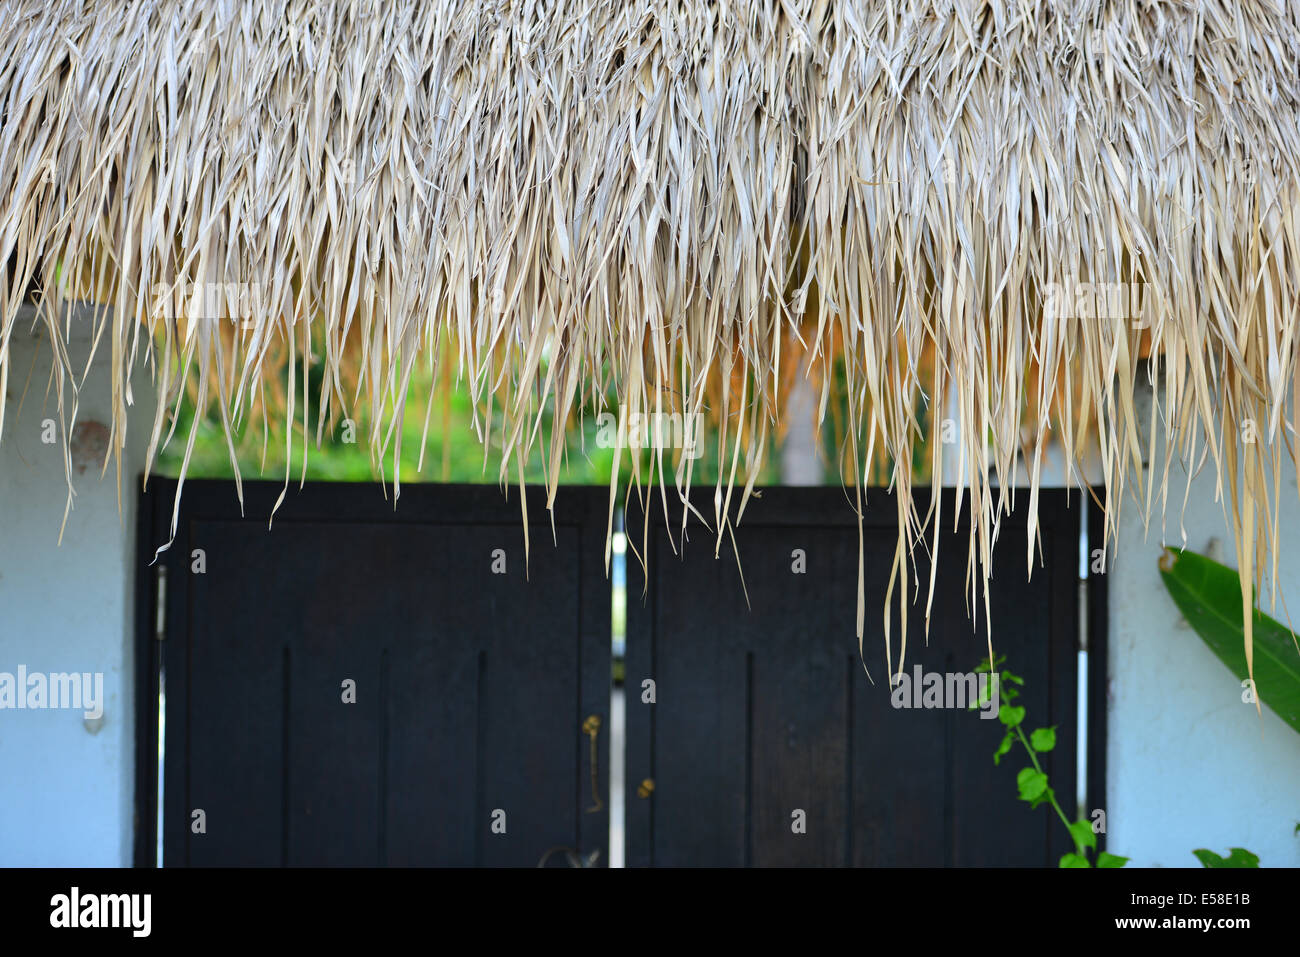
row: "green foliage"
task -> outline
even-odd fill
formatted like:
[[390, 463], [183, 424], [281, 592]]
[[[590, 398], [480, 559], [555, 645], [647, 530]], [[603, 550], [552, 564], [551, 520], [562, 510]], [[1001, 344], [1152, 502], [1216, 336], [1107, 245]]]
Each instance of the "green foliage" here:
[[1021, 770], [1017, 777], [1017, 783], [1020, 799], [1030, 802], [1032, 806], [1040, 797], [1045, 796], [1048, 786], [1048, 776], [1037, 768], [1027, 767]]
[[[1248, 680], [1244, 643], [1243, 593], [1237, 571], [1190, 551], [1169, 549], [1160, 561], [1161, 576], [1177, 607], [1198, 636], [1242, 683]], [[1259, 699], [1295, 730], [1300, 731], [1300, 651], [1295, 634], [1273, 619], [1254, 609], [1253, 614], [1253, 670], [1254, 689]]]
[[1205, 868], [1259, 868], [1259, 858], [1248, 850], [1242, 848], [1232, 847], [1229, 857], [1225, 858], [1212, 851], [1205, 849], [1197, 849], [1192, 852], [1201, 862]]
[[[1019, 799], [1027, 802], [1032, 809], [1048, 802], [1068, 831], [1076, 850], [1061, 857], [1059, 868], [1121, 868], [1131, 859], [1107, 852], [1097, 852], [1098, 842], [1091, 822], [1082, 818], [1072, 822], [1066, 817], [1057, 800], [1048, 776], [1038, 761], [1038, 755], [1052, 751], [1056, 745], [1056, 726], [1034, 729], [1027, 738], [1022, 727], [1026, 714], [1026, 708], [1006, 703], [999, 707], [999, 719], [1007, 730], [993, 756], [995, 765], [1012, 750], [1018, 740], [1033, 764], [1020, 770], [1016, 780]], [[1005, 670], [999, 670], [1005, 656], [998, 656], [991, 662], [986, 658], [974, 669], [976, 674], [997, 674], [996, 687], [1005, 701], [1013, 701], [1021, 694], [1015, 685], [1024, 686], [1023, 679]], [[1192, 851], [1205, 867], [1259, 867], [1259, 858], [1243, 848], [1230, 848], [1230, 857], [1224, 858], [1209, 850], [1200, 849]], [[987, 688], [980, 692], [979, 700], [969, 706], [969, 710], [985, 707], [993, 693]], [[1088, 851], [1095, 853], [1095, 861], [1089, 859]], [[1300, 821], [1294, 830], [1300, 835]]]
[[999, 766], [1001, 757], [1010, 752], [1014, 744], [1015, 738], [1014, 731], [1008, 731], [1004, 736], [998, 748], [994, 754], [994, 764]]
[[[1053, 751], [1056, 744], [1056, 726], [1033, 729], [1027, 737], [1023, 727], [1026, 716], [1026, 708], [1011, 704], [1020, 694], [1023, 679], [1001, 667], [1005, 656], [997, 656], [994, 660], [984, 659], [975, 669], [976, 674], [988, 673], [997, 677], [989, 683], [995, 686], [1001, 700], [998, 717], [1007, 730], [994, 754], [994, 764], [999, 764], [1002, 757], [1011, 752], [1018, 740], [1032, 764], [1020, 770], [1016, 780], [1019, 798], [1034, 808], [1046, 803], [1050, 805], [1071, 836], [1076, 851], [1064, 855], [1059, 862], [1059, 868], [1090, 868], [1095, 866], [1088, 856], [1089, 849], [1096, 853], [1097, 840], [1090, 821], [1082, 819], [1072, 822], [1065, 815], [1050, 784], [1049, 777], [1039, 762], [1038, 755]], [[1095, 867], [1121, 867], [1129, 859], [1104, 853], [1097, 857]], [[987, 688], [980, 693], [980, 700], [970, 706], [971, 710], [987, 705], [993, 691]]]
[[1077, 847], [1085, 847], [1093, 850], [1097, 849], [1097, 842], [1096, 835], [1089, 821], [1080, 819], [1069, 825], [1070, 832]]
[[1055, 726], [1037, 729], [1030, 735], [1030, 742], [1034, 751], [1041, 752], [1050, 752], [1055, 748], [1056, 742]]
[[[262, 420], [232, 422], [238, 434], [234, 453], [243, 478], [297, 479], [303, 475], [304, 428], [302, 381], [306, 377], [306, 480], [367, 481], [399, 475], [402, 482], [498, 483], [500, 477], [504, 444], [499, 410], [478, 409], [478, 427], [469, 384], [461, 381], [443, 390], [428, 369], [414, 370], [400, 427], [394, 430], [382, 461], [372, 460], [368, 441], [370, 422], [359, 419], [349, 430], [342, 417], [327, 423], [317, 443], [317, 430], [324, 363], [318, 359], [305, 366], [299, 357], [296, 370], [298, 386], [294, 421], [287, 436], [273, 414], [264, 433]], [[598, 417], [604, 412], [618, 413], [615, 395], [593, 397], [588, 394], [584, 405], [575, 410], [566, 428], [555, 420], [551, 399], [537, 414], [537, 440], [523, 467], [524, 481], [537, 484], [546, 480], [543, 449], [557, 427], [564, 432], [559, 480], [563, 483], [609, 485], [616, 449], [601, 446]], [[192, 478], [232, 478], [235, 473], [217, 409], [212, 407], [199, 417], [193, 450], [185, 473]], [[159, 474], [179, 475], [196, 410], [191, 394], [181, 401], [175, 435], [158, 457]], [[692, 463], [691, 482], [713, 484], [719, 473], [717, 431], [706, 425], [698, 439], [701, 455]], [[623, 449], [619, 470], [620, 488], [635, 472], [647, 482], [653, 455], [646, 450]], [[774, 455], [761, 467], [758, 484], [775, 484], [780, 474]], [[664, 470], [675, 469], [677, 450], [664, 450]], [[509, 481], [518, 481], [518, 464], [507, 462]], [[393, 454], [399, 436], [402, 450], [395, 464]], [[381, 435], [388, 435], [385, 421]]]

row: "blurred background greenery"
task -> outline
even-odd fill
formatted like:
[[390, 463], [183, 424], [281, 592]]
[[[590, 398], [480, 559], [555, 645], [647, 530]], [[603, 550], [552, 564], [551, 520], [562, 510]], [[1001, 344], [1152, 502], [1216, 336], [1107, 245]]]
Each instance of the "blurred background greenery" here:
[[[419, 368], [413, 373], [401, 428], [400, 478], [402, 482], [499, 483], [502, 452], [499, 408], [485, 442], [481, 442], [474, 423], [474, 406], [468, 386]], [[382, 464], [372, 460], [368, 439], [369, 422], [357, 421], [350, 427], [340, 415], [326, 425], [317, 446], [316, 433], [324, 363], [312, 362], [306, 367], [309, 433], [305, 476], [307, 480], [364, 481], [395, 477], [391, 443]], [[282, 413], [235, 424], [235, 452], [241, 477], [284, 479], [287, 457], [290, 477], [295, 481], [303, 475], [303, 361], [298, 357], [295, 419], [287, 452]], [[601, 412], [617, 413], [617, 398], [610, 393], [600, 401], [588, 396], [585, 405], [575, 411], [565, 434], [560, 482], [575, 484], [608, 484], [616, 450], [597, 443]], [[186, 475], [192, 478], [230, 478], [235, 473], [217, 409], [214, 403], [200, 419]], [[180, 403], [175, 434], [159, 457], [158, 472], [169, 476], [179, 475], [197, 408], [192, 387]], [[717, 431], [706, 422], [701, 432], [702, 454], [695, 460], [692, 482], [713, 484], [718, 475]], [[529, 483], [545, 481], [542, 450], [555, 429], [550, 401], [541, 413], [541, 427], [523, 472]], [[624, 448], [620, 465], [620, 485], [630, 479], [634, 461], [643, 479], [649, 477], [650, 453], [641, 449], [635, 457]], [[767, 455], [758, 484], [775, 484], [780, 478], [778, 455]], [[508, 474], [512, 484], [519, 479], [513, 461]], [[665, 469], [676, 467], [668, 461], [675, 451], [664, 451]], [[489, 421], [481, 407], [478, 422]]]
[[[268, 360], [254, 417], [232, 422], [239, 476], [284, 480], [287, 466], [290, 480], [361, 481], [394, 479], [396, 435], [391, 436], [382, 463], [371, 456], [370, 423], [360, 416], [354, 423], [339, 414], [337, 399], [316, 441], [325, 366], [323, 344], [314, 342], [308, 359], [295, 355], [293, 424], [286, 426], [286, 367], [283, 353]], [[501, 408], [475, 407], [469, 382], [425, 365], [413, 369], [400, 428], [401, 450], [397, 470], [403, 484], [422, 482], [500, 484], [503, 441]], [[791, 361], [782, 374], [781, 396], [785, 411], [784, 431], [771, 435], [755, 484], [853, 484], [857, 477], [848, 455], [849, 391], [841, 356], [826, 365], [828, 397], [820, 430], [813, 424], [822, 383], [800, 375], [801, 363]], [[611, 387], [603, 393], [588, 388], [566, 424], [555, 423], [552, 396], [540, 410], [523, 476], [528, 483], [545, 483], [544, 451], [560, 424], [564, 442], [559, 482], [569, 484], [609, 484], [616, 449], [598, 441], [601, 413], [618, 414], [617, 396]], [[195, 478], [231, 478], [235, 473], [216, 402], [210, 402], [198, 422], [186, 475]], [[171, 476], [180, 474], [195, 417], [197, 385], [192, 379], [177, 408], [175, 433], [159, 455], [157, 472]], [[913, 481], [924, 485], [930, 481], [929, 435], [934, 415], [924, 395], [917, 393], [915, 413], [918, 430], [909, 465]], [[719, 473], [717, 424], [707, 410], [698, 440], [701, 453], [691, 468], [692, 483], [714, 485]], [[634, 467], [643, 480], [650, 480], [651, 452], [624, 449], [619, 464], [619, 486], [629, 482]], [[870, 486], [889, 485], [895, 463], [877, 446], [874, 460], [858, 473]], [[680, 450], [664, 449], [665, 481], [672, 484]], [[338, 384], [346, 396], [355, 396], [357, 369], [344, 369], [354, 379]], [[386, 434], [394, 396], [379, 413]], [[517, 463], [510, 462], [507, 480], [518, 483]], [[372, 413], [365, 396], [353, 405]], [[745, 482], [743, 454], [737, 481]], [[478, 426], [492, 423], [481, 441]], [[455, 353], [444, 341], [443, 355]], [[859, 437], [860, 451], [871, 444]], [[731, 473], [731, 451], [724, 466]]]

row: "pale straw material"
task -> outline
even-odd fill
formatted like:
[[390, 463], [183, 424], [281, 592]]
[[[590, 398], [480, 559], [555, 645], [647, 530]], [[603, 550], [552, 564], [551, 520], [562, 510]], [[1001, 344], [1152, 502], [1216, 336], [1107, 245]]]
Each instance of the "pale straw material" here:
[[[624, 413], [704, 409], [721, 424], [722, 477], [705, 519], [723, 544], [743, 508], [781, 412], [781, 372], [798, 337], [820, 365], [843, 360], [857, 475], [873, 457], [908, 463], [922, 437], [918, 409], [955, 409], [955, 442], [929, 444], [936, 476], [953, 455], [972, 525], [968, 577], [975, 594], [1021, 452], [1032, 510], [1046, 443], [1059, 442], [1073, 465], [1095, 441], [1113, 528], [1122, 498], [1170, 509], [1170, 462], [1216, 468], [1231, 512], [1243, 585], [1275, 568], [1281, 459], [1292, 457], [1297, 343], [1300, 6], [1280, 0], [892, 2], [645, 0], [568, 2], [106, 2], [0, 1], [0, 262], [7, 263], [0, 316], [0, 378], [10, 378], [9, 346], [23, 298], [34, 297], [54, 348], [65, 431], [82, 374], [63, 348], [71, 299], [97, 300], [98, 348], [111, 354], [116, 450], [125, 440], [136, 360], [145, 356], [164, 401], [148, 429], [152, 462], [186, 381], [237, 431], [254, 418], [270, 379], [286, 400], [273, 412], [294, 422], [306, 404], [289, 355], [317, 349], [325, 364], [328, 421], [364, 406], [374, 453], [396, 462], [405, 388], [418, 361], [456, 369], [506, 437], [510, 470], [534, 447], [545, 449], [552, 495], [563, 436], [538, 429], [543, 402], [564, 422], [580, 397], [613, 387]], [[1052, 290], [1090, 282], [1140, 286], [1147, 328], [1045, 308]], [[891, 599], [918, 589], [906, 559], [958, 516], [913, 509], [908, 469], [895, 470], [900, 539]], [[253, 308], [225, 303], [249, 322], [190, 322], [187, 284], [253, 288]], [[1159, 356], [1166, 375], [1150, 421], [1138, 421], [1131, 392], [1144, 353]], [[669, 494], [689, 481], [691, 460], [664, 456], [656, 483]], [[1168, 451], [1143, 475], [1142, 459], [1166, 436]], [[1032, 572], [1037, 528], [1024, 543]]]

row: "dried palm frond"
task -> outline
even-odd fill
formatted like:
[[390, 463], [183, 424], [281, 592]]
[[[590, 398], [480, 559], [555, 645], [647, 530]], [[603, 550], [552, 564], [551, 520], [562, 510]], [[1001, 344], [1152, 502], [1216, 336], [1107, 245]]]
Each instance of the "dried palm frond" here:
[[[187, 381], [235, 433], [276, 378], [290, 423], [309, 405], [289, 357], [320, 348], [327, 369], [320, 421], [364, 404], [371, 448], [398, 462], [406, 390], [418, 361], [463, 379], [510, 450], [501, 469], [539, 446], [554, 464], [564, 437], [539, 430], [544, 405], [563, 423], [582, 400], [614, 390], [624, 416], [671, 407], [717, 416], [720, 472], [709, 522], [720, 545], [743, 510], [781, 410], [781, 370], [796, 337], [818, 369], [842, 368], [847, 459], [865, 483], [871, 462], [892, 462], [900, 536], [894, 575], [900, 595], [913, 588], [908, 558], [949, 516], [912, 507], [912, 466], [925, 415], [952, 415], [957, 441], [929, 443], [934, 477], [951, 457], [971, 515], [968, 578], [979, 580], [1013, 495], [1018, 453], [1028, 470], [1031, 513], [1049, 440], [1075, 465], [1085, 456], [1083, 422], [1093, 422], [1112, 535], [1125, 490], [1144, 508], [1167, 505], [1171, 463], [1214, 462], [1230, 503], [1243, 587], [1276, 560], [1278, 478], [1284, 453], [1293, 457], [1300, 183], [1300, 7], [1278, 0], [834, 3], [830, 0], [589, 0], [579, 3], [150, 0], [132, 3], [0, 0], [0, 262], [8, 263], [0, 312], [0, 381], [5, 379], [19, 304], [33, 291], [56, 352], [61, 397], [75, 396], [81, 377], [61, 345], [73, 298], [94, 298], [97, 344], [111, 356], [114, 448], [123, 448], [137, 358], [146, 357], [164, 401], [148, 428], [152, 462]], [[1143, 320], [1070, 316], [1059, 300], [1087, 282], [1139, 287]], [[1152, 354], [1165, 370], [1151, 431], [1131, 401], [1141, 356]], [[659, 490], [690, 482], [690, 460], [660, 461]], [[1160, 438], [1168, 449], [1144, 482], [1140, 463]], [[186, 303], [192, 286], [222, 290], [215, 305]], [[1037, 526], [1031, 517], [1025, 545], [1032, 573]]]

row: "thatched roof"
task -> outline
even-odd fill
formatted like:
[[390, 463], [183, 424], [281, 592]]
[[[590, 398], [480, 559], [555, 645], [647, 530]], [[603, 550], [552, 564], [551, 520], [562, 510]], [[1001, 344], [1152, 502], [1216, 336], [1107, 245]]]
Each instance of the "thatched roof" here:
[[[1044, 444], [1055, 438], [1073, 461], [1083, 454], [1075, 422], [1093, 418], [1112, 520], [1125, 488], [1163, 506], [1167, 460], [1140, 467], [1148, 424], [1136, 418], [1130, 396], [1142, 353], [1160, 356], [1166, 374], [1156, 424], [1178, 459], [1211, 462], [1228, 481], [1244, 576], [1275, 538], [1280, 457], [1291, 456], [1300, 257], [1300, 7], [1282, 0], [835, 3], [830, 0], [641, 0], [637, 2], [108, 2], [0, 1], [0, 261], [9, 263], [2, 305], [4, 374], [19, 302], [34, 294], [55, 343], [67, 298], [103, 301], [101, 349], [112, 352], [117, 448], [128, 426], [133, 356], [150, 353], [154, 378], [173, 404], [187, 374], [237, 429], [270, 376], [288, 376], [285, 416], [301, 415], [301, 389], [283, 352], [306, 349], [308, 325], [327, 366], [330, 415], [368, 406], [375, 448], [392, 454], [388, 427], [416, 361], [453, 362], [505, 422], [511, 447], [560, 446], [533, 426], [544, 400], [562, 421], [582, 390], [613, 389], [627, 412], [709, 402], [725, 429], [718, 513], [737, 516], [751, 459], [764, 451], [780, 409], [779, 370], [799, 336], [818, 363], [841, 362], [856, 433], [847, 453], [908, 462], [919, 437], [917, 399], [955, 411], [956, 442], [931, 444], [935, 458], [960, 456], [975, 522], [972, 554], [987, 552], [1029, 415], [1027, 465], [1036, 483]], [[1147, 329], [1120, 318], [1078, 318], [1075, 292], [1085, 283], [1138, 285]], [[186, 284], [198, 282], [249, 323], [184, 322]], [[899, 469], [901, 554], [925, 534], [925, 516], [909, 513], [909, 472]], [[670, 483], [688, 481], [689, 462], [663, 462]], [[155, 420], [129, 424], [166, 437], [165, 402]], [[1249, 419], [1260, 440], [1240, 442]], [[82, 370], [62, 365], [71, 388]]]

